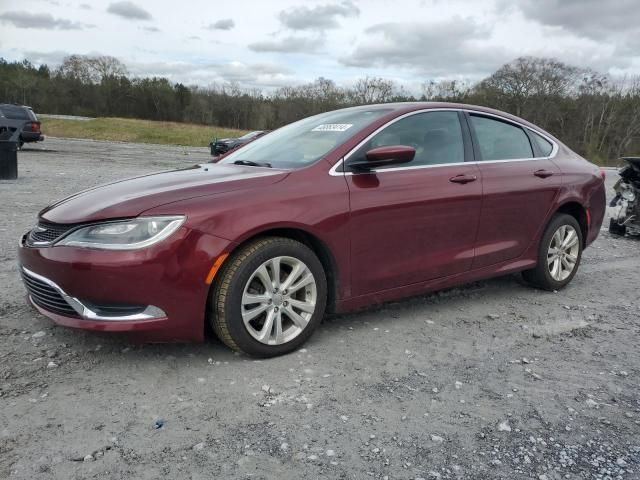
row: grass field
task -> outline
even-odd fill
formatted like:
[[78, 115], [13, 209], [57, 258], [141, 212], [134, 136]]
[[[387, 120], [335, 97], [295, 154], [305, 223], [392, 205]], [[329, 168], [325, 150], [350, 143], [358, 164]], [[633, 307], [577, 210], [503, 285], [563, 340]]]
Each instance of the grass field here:
[[45, 136], [129, 142], [193, 146], [207, 146], [214, 137], [222, 138], [242, 136], [246, 131], [192, 124], [131, 119], [119, 118], [97, 118], [89, 120], [80, 120], [60, 119], [43, 117], [41, 127]]

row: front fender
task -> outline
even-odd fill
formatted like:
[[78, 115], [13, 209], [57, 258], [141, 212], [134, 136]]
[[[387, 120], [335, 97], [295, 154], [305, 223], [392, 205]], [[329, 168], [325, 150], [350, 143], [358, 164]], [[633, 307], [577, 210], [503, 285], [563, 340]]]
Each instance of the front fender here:
[[[350, 290], [350, 241], [348, 223], [350, 214], [348, 189], [343, 177], [330, 175], [322, 171], [312, 174], [303, 171], [293, 173], [285, 179], [271, 185], [225, 193], [206, 198], [193, 198], [157, 207], [145, 212], [149, 216], [179, 212], [187, 217], [186, 226], [203, 233], [227, 239], [231, 244], [231, 249], [254, 237], [270, 231], [286, 229], [298, 230], [312, 236], [324, 244], [340, 267], [338, 283], [346, 296]], [[327, 165], [320, 164], [325, 170]]]

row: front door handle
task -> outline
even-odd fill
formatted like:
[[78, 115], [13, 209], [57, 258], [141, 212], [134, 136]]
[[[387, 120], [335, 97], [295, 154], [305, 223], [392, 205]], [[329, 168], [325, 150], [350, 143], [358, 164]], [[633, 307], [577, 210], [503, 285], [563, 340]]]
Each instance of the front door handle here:
[[545, 169], [541, 169], [534, 172], [534, 175], [540, 178], [547, 178], [553, 175], [554, 173], [551, 171]]
[[468, 175], [460, 174], [462, 175], [457, 175], [449, 179], [449, 181], [455, 183], [464, 184], [472, 182], [477, 180], [477, 177], [474, 175]]

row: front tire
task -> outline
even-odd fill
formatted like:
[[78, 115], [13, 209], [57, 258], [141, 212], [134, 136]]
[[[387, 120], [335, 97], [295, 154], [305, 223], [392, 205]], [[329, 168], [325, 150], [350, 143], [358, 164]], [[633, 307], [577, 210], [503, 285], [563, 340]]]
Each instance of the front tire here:
[[562, 289], [572, 280], [576, 273], [580, 264], [583, 247], [583, 237], [581, 228], [577, 220], [572, 216], [565, 214], [557, 214], [552, 217], [543, 234], [538, 248], [538, 263], [535, 268], [523, 272], [523, 276], [529, 283], [538, 288], [551, 291]]
[[305, 245], [292, 239], [280, 237], [265, 237], [249, 243], [229, 257], [218, 274], [218, 278], [211, 292], [209, 317], [214, 331], [218, 338], [231, 348], [258, 357], [272, 357], [293, 351], [307, 340], [321, 321], [325, 310], [327, 294], [326, 276], [321, 263], [313, 251]]

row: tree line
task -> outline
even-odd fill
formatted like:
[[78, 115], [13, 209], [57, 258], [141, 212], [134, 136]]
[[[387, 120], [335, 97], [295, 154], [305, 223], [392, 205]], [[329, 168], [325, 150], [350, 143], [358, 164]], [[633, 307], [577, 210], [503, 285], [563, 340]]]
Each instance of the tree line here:
[[487, 78], [474, 83], [456, 80], [424, 83], [420, 95], [413, 95], [392, 81], [376, 77], [365, 77], [347, 87], [337, 85], [334, 81], [321, 77], [307, 84], [279, 88], [269, 93], [256, 89], [243, 88], [236, 83], [200, 87], [174, 83], [163, 77], [138, 78], [128, 74], [126, 66], [115, 57], [71, 55], [55, 70], [46, 65], [35, 66], [28, 61], [10, 62], [0, 58], [0, 102], [31, 105], [36, 112], [91, 116], [109, 116], [187, 122], [241, 129], [272, 129], [313, 114], [353, 105], [402, 101], [447, 101], [482, 105], [509, 112], [533, 122], [561, 139], [577, 152], [598, 163], [611, 162], [623, 154], [640, 153], [640, 77], [616, 78], [588, 69], [579, 68], [550, 58], [522, 57], [505, 64]]

